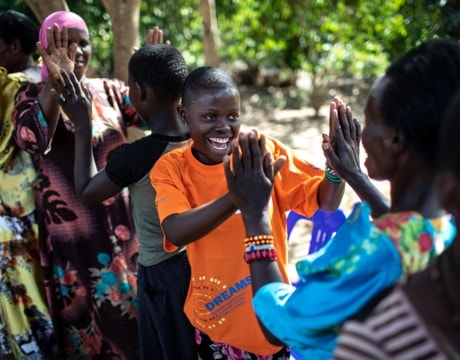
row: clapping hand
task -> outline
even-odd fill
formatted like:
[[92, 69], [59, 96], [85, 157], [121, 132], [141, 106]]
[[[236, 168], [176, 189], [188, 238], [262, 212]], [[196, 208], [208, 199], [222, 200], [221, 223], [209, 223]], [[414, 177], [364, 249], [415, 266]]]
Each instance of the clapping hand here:
[[341, 99], [335, 97], [330, 105], [329, 126], [330, 130], [329, 135], [323, 134], [323, 142], [322, 147], [329, 166], [334, 169], [338, 176], [345, 180], [354, 174], [361, 173], [359, 154], [359, 149], [361, 137], [361, 127], [359, 121], [353, 115], [350, 107], [345, 104]]
[[164, 43], [170, 45], [170, 41], [168, 40], [164, 42], [163, 41], [163, 30], [161, 29], [157, 26], [156, 26], [151, 29], [149, 29], [146, 40], [146, 45], [151, 45], [162, 44]]
[[48, 70], [50, 79], [56, 83], [56, 80], [60, 78], [62, 70], [69, 73], [74, 71], [74, 61], [77, 48], [77, 44], [73, 43], [68, 47], [68, 34], [67, 29], [64, 25], [62, 28], [62, 34], [59, 30], [59, 26], [55, 23], [51, 29], [51, 27], [46, 29], [47, 39], [48, 45], [46, 51], [40, 42], [37, 43], [37, 48]]
[[64, 112], [72, 122], [76, 129], [80, 127], [88, 126], [91, 127], [91, 112], [92, 108], [91, 103], [92, 98], [88, 89], [83, 85], [82, 85], [73, 72], [66, 72], [61, 70], [60, 76], [56, 81], [56, 87], [50, 90], [52, 94], [56, 99]]
[[[163, 30], [158, 27], [159, 26], [155, 26], [151, 29], [149, 29], [146, 38], [146, 46], [160, 44], [165, 44], [170, 45], [170, 41], [168, 40], [164, 42], [163, 39]], [[134, 47], [132, 52], [135, 52], [138, 48]]]
[[103, 84], [105, 92], [107, 96], [107, 99], [111, 107], [117, 109], [123, 113], [123, 99], [121, 98], [121, 94], [118, 87], [114, 84], [109, 85], [109, 83], [107, 80], [103, 80]]
[[249, 217], [259, 217], [265, 210], [268, 204], [273, 186], [275, 176], [286, 160], [282, 157], [274, 162], [271, 152], [266, 152], [265, 145], [265, 137], [262, 135], [258, 136], [257, 131], [252, 131], [247, 134], [240, 133], [238, 139], [233, 141], [231, 145], [231, 157], [227, 156], [224, 159], [224, 165], [226, 176], [228, 189], [232, 199], [235, 204], [242, 212], [243, 218]]

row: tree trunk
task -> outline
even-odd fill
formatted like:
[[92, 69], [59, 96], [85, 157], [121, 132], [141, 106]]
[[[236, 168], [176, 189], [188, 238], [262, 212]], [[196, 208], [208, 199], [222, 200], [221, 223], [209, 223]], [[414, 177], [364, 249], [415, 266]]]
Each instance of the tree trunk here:
[[69, 8], [66, 0], [45, 0], [47, 1], [39, 0], [25, 0], [28, 5], [34, 14], [40, 25], [46, 17], [50, 14], [56, 11], [60, 11], [64, 10], [68, 12]]
[[141, 0], [102, 0], [102, 3], [110, 16], [112, 23], [113, 38], [114, 70], [114, 77], [127, 82], [128, 78], [128, 64], [134, 47], [139, 47], [140, 42], [139, 29], [139, 21]]
[[203, 41], [205, 57], [205, 61], [206, 65], [219, 66], [220, 62], [219, 51], [218, 52], [219, 44], [219, 40], [218, 27], [215, 6], [215, 0], [200, 0], [200, 9], [203, 21]]

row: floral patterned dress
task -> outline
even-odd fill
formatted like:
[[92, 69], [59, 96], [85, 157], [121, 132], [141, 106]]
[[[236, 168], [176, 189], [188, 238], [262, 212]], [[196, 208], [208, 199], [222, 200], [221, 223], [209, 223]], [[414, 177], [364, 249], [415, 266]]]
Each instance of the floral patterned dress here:
[[[21, 89], [16, 100], [14, 111], [16, 141], [20, 147], [34, 155], [39, 172], [39, 182], [37, 188], [37, 208], [40, 233], [40, 259], [43, 270], [47, 298], [56, 330], [61, 356], [67, 359], [136, 359], [138, 352], [138, 341], [136, 315], [136, 288], [138, 241], [133, 229], [128, 193], [124, 191], [98, 205], [86, 206], [79, 201], [74, 186], [74, 130], [71, 122], [61, 115], [53, 139], [48, 139], [48, 127], [36, 98], [44, 84], [30, 84]], [[85, 83], [92, 95], [93, 152], [98, 169], [105, 167], [108, 158], [115, 149], [126, 141], [126, 125], [139, 124], [139, 119], [134, 109], [129, 103], [126, 89], [121, 81], [104, 79], [84, 79]], [[115, 88], [120, 99], [124, 99], [121, 109], [109, 101], [104, 86], [104, 81]]]
[[8, 74], [5, 68], [0, 67], [0, 228], [0, 359], [58, 359], [56, 340], [54, 334], [52, 322], [44, 293], [38, 250], [38, 227], [35, 220], [34, 183], [38, 177], [30, 155], [17, 147], [13, 138], [14, 127], [11, 115], [15, 95], [22, 83], [31, 80], [23, 73]]

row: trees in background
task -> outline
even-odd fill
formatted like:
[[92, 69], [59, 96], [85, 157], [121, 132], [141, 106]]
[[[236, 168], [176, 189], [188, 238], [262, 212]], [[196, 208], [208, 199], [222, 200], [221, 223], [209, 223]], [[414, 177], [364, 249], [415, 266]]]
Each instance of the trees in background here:
[[127, 80], [126, 66], [133, 47], [142, 45], [148, 29], [156, 24], [165, 30], [165, 38], [181, 50], [190, 67], [206, 64], [231, 65], [238, 61], [246, 64], [251, 75], [264, 71], [268, 78], [276, 72], [278, 84], [292, 83], [298, 71], [303, 70], [312, 75], [311, 99], [318, 97], [331, 80], [335, 82], [337, 77], [350, 77], [367, 80], [381, 73], [388, 63], [425, 40], [437, 36], [458, 38], [460, 34], [460, 5], [457, 0], [389, 0], [385, 1], [353, 0], [289, 0], [169, 0], [46, 0], [26, 0], [27, 6], [21, 0], [10, 0], [8, 5], [0, 4], [0, 11], [10, 7], [34, 15], [40, 21], [50, 12], [67, 8], [79, 14], [87, 21], [91, 34], [94, 54], [91, 69], [100, 76], [114, 76]]

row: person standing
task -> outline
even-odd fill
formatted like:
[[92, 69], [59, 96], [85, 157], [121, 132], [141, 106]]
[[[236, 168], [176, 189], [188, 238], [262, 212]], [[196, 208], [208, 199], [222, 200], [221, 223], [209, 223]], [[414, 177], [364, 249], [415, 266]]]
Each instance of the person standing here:
[[40, 78], [40, 71], [33, 58], [36, 51], [36, 41], [38, 37], [39, 27], [32, 19], [16, 11], [11, 10], [0, 13], [0, 232], [0, 358], [31, 359], [58, 359], [58, 354], [53, 325], [45, 297], [38, 251], [38, 227], [36, 222], [35, 201], [35, 185], [38, 176], [30, 154], [18, 148], [13, 138], [14, 128], [11, 112], [13, 108], [15, 95], [22, 84], [29, 82], [37, 82]]
[[[185, 61], [179, 51], [172, 46], [162, 43], [162, 39], [157, 39], [153, 45], [143, 47], [134, 52], [129, 62], [129, 96], [139, 115], [151, 130], [151, 134], [134, 142], [120, 146], [109, 159], [105, 168], [96, 173], [92, 169], [91, 127], [88, 100], [73, 73], [63, 73], [64, 82], [53, 92], [60, 102], [62, 108], [76, 128], [75, 147], [75, 186], [81, 201], [87, 204], [97, 204], [119, 193], [124, 187], [128, 187], [132, 202], [132, 210], [136, 231], [140, 241], [138, 288], [140, 355], [141, 359], [186, 360], [195, 360], [197, 356], [195, 342], [194, 329], [185, 315], [183, 308], [190, 280], [190, 268], [184, 246], [172, 252], [165, 252], [163, 248], [163, 234], [154, 204], [155, 192], [149, 181], [149, 172], [156, 161], [166, 152], [189, 145], [190, 139], [188, 130], [180, 119], [177, 110], [181, 95], [182, 85], [188, 72]], [[154, 28], [157, 33], [160, 29]]]
[[[355, 204], [353, 211], [323, 249], [300, 260], [295, 266], [302, 282], [296, 287], [283, 281], [282, 270], [274, 260], [256, 257], [259, 248], [246, 246], [246, 254], [251, 272], [254, 309], [270, 342], [287, 344], [304, 359], [332, 358], [340, 327], [348, 320], [361, 317], [404, 275], [410, 275], [426, 268], [451, 244], [456, 232], [450, 215], [445, 213], [437, 197], [436, 178], [440, 129], [443, 124], [445, 112], [454, 94], [460, 90], [460, 44], [456, 41], [438, 39], [424, 43], [393, 63], [371, 89], [365, 106], [365, 125], [362, 132], [362, 141], [367, 153], [365, 164], [372, 179], [389, 179], [391, 186], [391, 204], [388, 212], [371, 221], [371, 207], [367, 201]], [[247, 237], [271, 236], [267, 213], [272, 188], [276, 183], [269, 163], [266, 167], [265, 146], [258, 146], [253, 136], [233, 144], [233, 163], [225, 159], [227, 179], [232, 197], [242, 212]], [[330, 137], [325, 137], [323, 145], [329, 162], [338, 168], [347, 156], [359, 164], [359, 152], [354, 152], [361, 138], [360, 124], [353, 117], [350, 109], [336, 99], [332, 105], [332, 124], [335, 144], [331, 144]], [[362, 171], [348, 172], [346, 176], [362, 177]], [[379, 334], [384, 337], [393, 327], [388, 327]], [[360, 358], [361, 352], [357, 351], [350, 359]], [[276, 243], [267, 248], [278, 250]], [[379, 320], [381, 325], [385, 320], [384, 315]], [[380, 326], [374, 323], [377, 333]], [[243, 153], [239, 158], [239, 147]]]
[[40, 30], [38, 49], [46, 49], [45, 54], [56, 60], [59, 66], [42, 66], [42, 83], [25, 85], [18, 93], [13, 114], [15, 122], [15, 139], [20, 147], [37, 157], [37, 164], [40, 174], [37, 190], [37, 207], [39, 218], [41, 264], [43, 268], [47, 299], [56, 329], [60, 351], [64, 358], [92, 358], [96, 357], [126, 359], [136, 359], [139, 355], [139, 340], [137, 328], [137, 261], [139, 245], [131, 217], [128, 191], [123, 191], [100, 204], [89, 206], [80, 202], [74, 186], [75, 128], [51, 93], [61, 68], [72, 72], [87, 88], [91, 96], [91, 127], [93, 152], [97, 169], [104, 168], [113, 151], [126, 141], [126, 126], [140, 124], [139, 116], [129, 102], [128, 89], [122, 81], [116, 79], [88, 78], [86, 74], [89, 66], [92, 52], [88, 28], [83, 19], [76, 14], [68, 11], [59, 11], [51, 14], [43, 21]]
[[[150, 179], [156, 191], [156, 205], [165, 236], [164, 247], [170, 251], [185, 244], [191, 267], [191, 282], [184, 309], [188, 317], [197, 330], [197, 342], [200, 359], [233, 358], [256, 359], [264, 355], [269, 359], [284, 359], [289, 357], [289, 349], [280, 344], [272, 345], [264, 338], [251, 304], [252, 295], [249, 268], [243, 259], [244, 244], [239, 240], [245, 237], [241, 216], [236, 205], [231, 199], [226, 187], [223, 160], [229, 151], [232, 140], [238, 137], [240, 130], [240, 95], [236, 84], [224, 70], [216, 67], [205, 66], [195, 69], [188, 75], [183, 87], [180, 111], [182, 121], [188, 126], [193, 141], [190, 146], [167, 153], [156, 162], [150, 174]], [[283, 273], [283, 277], [287, 282], [287, 266], [286, 211], [293, 209], [302, 214], [311, 215], [319, 208], [333, 211], [340, 205], [345, 183], [329, 181], [323, 171], [297, 156], [294, 152], [275, 139], [269, 138], [267, 147], [279, 157], [285, 156], [290, 164], [282, 169], [277, 180], [271, 204], [270, 219], [275, 236], [258, 240], [262, 242], [275, 241], [279, 248], [278, 260]]]

